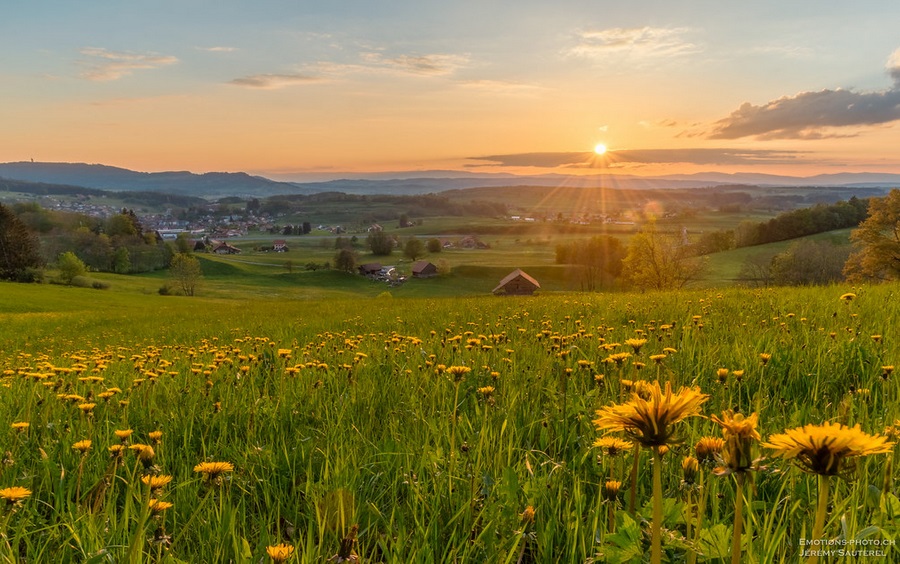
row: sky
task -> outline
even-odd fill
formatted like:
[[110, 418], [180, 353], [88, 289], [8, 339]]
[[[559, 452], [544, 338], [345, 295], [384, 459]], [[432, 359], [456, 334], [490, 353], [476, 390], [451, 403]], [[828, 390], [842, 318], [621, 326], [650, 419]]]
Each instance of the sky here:
[[[808, 175], [863, 171], [900, 173], [900, 5], [896, 0], [842, 2], [762, 0], [752, 2], [557, 0], [480, 1], [317, 0], [5, 0], [0, 29], [0, 162], [20, 161], [97, 163], [145, 171], [242, 171], [284, 180], [367, 172], [447, 170], [477, 172], [660, 175], [710, 171]], [[608, 148], [602, 156], [593, 151], [598, 144]]]

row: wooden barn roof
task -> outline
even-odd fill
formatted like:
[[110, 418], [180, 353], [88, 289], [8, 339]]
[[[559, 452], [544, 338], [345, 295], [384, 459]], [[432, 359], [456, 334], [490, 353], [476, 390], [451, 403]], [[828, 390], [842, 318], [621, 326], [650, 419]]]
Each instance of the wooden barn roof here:
[[516, 269], [508, 275], [502, 279], [496, 288], [491, 292], [496, 292], [501, 289], [510, 282], [516, 278], [521, 277], [527, 281], [532, 284], [537, 288], [541, 288], [539, 282], [529, 275], [520, 269]]

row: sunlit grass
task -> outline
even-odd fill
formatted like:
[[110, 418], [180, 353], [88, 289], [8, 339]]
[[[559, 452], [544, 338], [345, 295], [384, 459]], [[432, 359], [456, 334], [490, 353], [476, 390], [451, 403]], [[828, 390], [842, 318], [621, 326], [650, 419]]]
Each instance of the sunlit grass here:
[[[5, 535], [0, 543], [1, 559], [100, 561], [105, 553], [120, 561], [262, 561], [284, 555], [288, 562], [320, 562], [346, 552], [368, 562], [569, 562], [650, 556], [650, 518], [660, 518], [663, 560], [730, 558], [736, 496], [743, 495], [741, 561], [796, 561], [816, 519], [819, 497], [816, 479], [764, 451], [740, 489], [712, 473], [716, 465], [693, 448], [701, 438], [722, 436], [711, 415], [755, 412], [763, 441], [787, 429], [833, 422], [889, 437], [900, 435], [900, 387], [887, 366], [896, 366], [900, 323], [895, 286], [646, 294], [561, 294], [522, 299], [499, 298], [287, 300], [263, 296], [178, 298], [115, 288], [108, 291], [4, 284], [0, 296], [0, 434], [4, 442], [0, 488], [23, 488], [32, 493], [2, 502]], [[649, 380], [697, 389], [709, 396], [698, 417], [687, 418], [668, 439], [668, 453], [622, 447], [611, 455], [602, 436], [592, 423], [598, 409], [647, 392]], [[852, 473], [830, 482], [830, 506], [822, 524], [825, 537], [896, 539], [897, 532], [896, 468], [889, 453], [859, 458]], [[683, 484], [683, 457], [696, 454], [700, 461], [690, 498]], [[660, 506], [653, 505], [653, 458], [658, 458]], [[606, 482], [620, 482], [612, 494]], [[88, 413], [77, 405], [95, 403]]]

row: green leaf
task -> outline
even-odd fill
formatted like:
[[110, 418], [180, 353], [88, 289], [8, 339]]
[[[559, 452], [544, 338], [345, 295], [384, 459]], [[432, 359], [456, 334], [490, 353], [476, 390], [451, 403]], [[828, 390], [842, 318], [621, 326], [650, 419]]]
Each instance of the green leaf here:
[[881, 511], [886, 514], [887, 517], [892, 520], [900, 516], [900, 500], [892, 493], [888, 493], [881, 496], [880, 507]]
[[242, 545], [242, 550], [241, 557], [247, 559], [252, 559], [252, 551], [249, 543], [245, 537], [241, 537]]
[[641, 532], [637, 523], [626, 513], [620, 512], [616, 518], [616, 532], [606, 537], [607, 541], [598, 555], [598, 559], [611, 564], [621, 564], [641, 562], [643, 554]]
[[[685, 524], [684, 515], [685, 509], [683, 503], [673, 498], [665, 498], [663, 501], [663, 526], [670, 529], [674, 529], [678, 525]], [[651, 500], [641, 508], [640, 515], [647, 521], [652, 521], [653, 507], [653, 502]]]
[[731, 550], [731, 546], [732, 528], [722, 524], [717, 524], [711, 527], [702, 529], [699, 535], [699, 548], [701, 553], [709, 559], [721, 558], [726, 559], [730, 558]]

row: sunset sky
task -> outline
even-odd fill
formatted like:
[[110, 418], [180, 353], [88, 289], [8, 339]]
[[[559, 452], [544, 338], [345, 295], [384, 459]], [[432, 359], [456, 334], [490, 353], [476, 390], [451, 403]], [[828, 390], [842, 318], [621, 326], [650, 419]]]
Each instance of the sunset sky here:
[[[859, 171], [900, 172], [900, 1], [754, 1], [477, 1], [119, 0], [9, 0], [0, 19], [0, 161], [96, 162], [138, 170], [243, 171], [276, 178], [305, 178], [308, 174], [442, 169], [533, 174], [549, 172], [650, 174], [741, 171], [799, 175]], [[592, 153], [598, 143], [609, 149], [602, 157]]]

